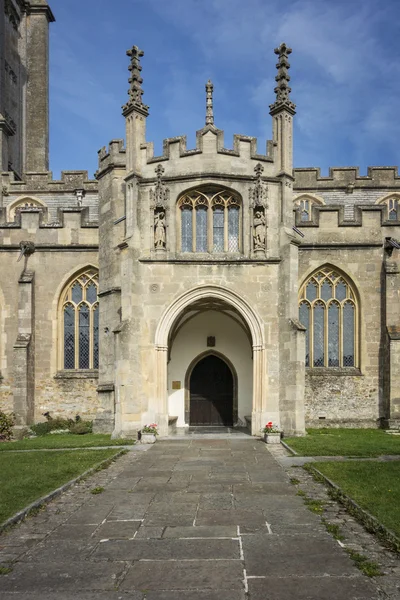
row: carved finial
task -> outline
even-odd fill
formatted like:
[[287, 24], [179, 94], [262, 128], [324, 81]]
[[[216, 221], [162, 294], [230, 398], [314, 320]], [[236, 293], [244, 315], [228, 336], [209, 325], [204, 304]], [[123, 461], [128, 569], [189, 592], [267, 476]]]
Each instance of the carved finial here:
[[162, 179], [165, 170], [161, 164], [157, 164], [159, 165], [155, 168], [155, 172], [157, 177], [157, 183], [154, 189], [151, 189], [150, 192], [151, 208], [161, 208], [166, 209], [168, 208], [169, 194], [169, 189], [165, 185]]
[[255, 185], [249, 189], [250, 207], [254, 208], [257, 207], [267, 207], [268, 189], [267, 185], [263, 183], [262, 179], [262, 175], [264, 168], [261, 163], [257, 163], [254, 169], [255, 173]]
[[157, 185], [161, 184], [162, 177], [165, 171], [165, 170], [161, 164], [160, 164], [156, 167], [155, 172], [157, 176]]
[[264, 169], [263, 165], [261, 163], [257, 163], [257, 164], [254, 169], [258, 183], [261, 179], [262, 174], [264, 170]]
[[274, 90], [276, 97], [275, 103], [270, 105], [270, 111], [273, 113], [280, 109], [285, 108], [294, 114], [296, 106], [290, 99], [289, 95], [291, 91], [289, 85], [290, 77], [288, 73], [290, 66], [288, 59], [288, 56], [293, 50], [283, 43], [273, 51], [279, 56], [279, 60], [276, 66], [278, 73], [275, 78], [277, 85]]
[[213, 106], [213, 85], [211, 81], [212, 80], [208, 80], [205, 87], [206, 91], [206, 125], [213, 125], [214, 123]]
[[125, 53], [131, 58], [131, 62], [129, 68], [131, 75], [129, 79], [130, 89], [128, 90], [129, 98], [128, 102], [123, 107], [123, 115], [126, 116], [133, 109], [139, 110], [144, 116], [148, 116], [148, 111], [149, 107], [142, 103], [142, 99], [143, 91], [141, 86], [144, 81], [140, 75], [142, 68], [140, 64], [140, 59], [145, 53], [136, 46], [134, 46]]

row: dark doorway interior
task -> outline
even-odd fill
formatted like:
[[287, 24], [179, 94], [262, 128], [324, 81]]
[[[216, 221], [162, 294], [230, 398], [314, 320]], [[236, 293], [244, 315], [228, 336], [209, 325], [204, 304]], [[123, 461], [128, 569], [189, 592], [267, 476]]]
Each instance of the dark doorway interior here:
[[233, 426], [233, 378], [231, 370], [223, 360], [213, 355], [209, 355], [199, 361], [193, 369], [190, 378], [190, 425], [195, 426], [208, 426], [212, 425], [223, 426]]

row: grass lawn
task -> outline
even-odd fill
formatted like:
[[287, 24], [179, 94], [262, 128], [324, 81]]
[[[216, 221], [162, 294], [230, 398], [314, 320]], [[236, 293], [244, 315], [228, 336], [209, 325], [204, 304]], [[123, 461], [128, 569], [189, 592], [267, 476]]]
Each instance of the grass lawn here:
[[400, 455], [400, 436], [392, 435], [386, 433], [382, 430], [376, 429], [347, 429], [343, 428], [337, 429], [334, 428], [330, 429], [324, 428], [322, 429], [308, 429], [308, 435], [303, 437], [289, 438], [284, 438], [284, 441], [300, 455], [305, 456], [349, 456], [372, 457], [383, 455]]
[[363, 508], [373, 515], [384, 525], [400, 536], [400, 462], [379, 463], [354, 461], [350, 463], [321, 462], [313, 463], [316, 468], [335, 483], [349, 496]]
[[83, 435], [65, 434], [46, 434], [48, 435], [38, 437], [34, 439], [25, 439], [20, 441], [4, 442], [0, 443], [0, 451], [19, 450], [42, 449], [71, 448], [88, 448], [98, 446], [120, 446], [134, 443], [134, 440], [123, 440], [119, 439], [111, 440], [111, 436], [106, 434], [87, 434]]
[[0, 524], [4, 521], [37, 499], [77, 476], [100, 462], [115, 455], [119, 449], [105, 449], [101, 450], [94, 450], [50, 452], [2, 453], [0, 457]]

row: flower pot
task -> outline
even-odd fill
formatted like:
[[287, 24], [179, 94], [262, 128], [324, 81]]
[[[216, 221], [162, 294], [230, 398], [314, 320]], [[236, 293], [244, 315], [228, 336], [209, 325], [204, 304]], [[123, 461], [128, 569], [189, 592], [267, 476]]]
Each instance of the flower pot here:
[[154, 434], [147, 433], [143, 433], [141, 434], [140, 443], [143, 444], [152, 444], [156, 442], [156, 435]]
[[281, 437], [281, 433], [280, 432], [277, 432], [273, 433], [265, 433], [264, 435], [264, 439], [265, 443], [270, 444], [280, 444]]

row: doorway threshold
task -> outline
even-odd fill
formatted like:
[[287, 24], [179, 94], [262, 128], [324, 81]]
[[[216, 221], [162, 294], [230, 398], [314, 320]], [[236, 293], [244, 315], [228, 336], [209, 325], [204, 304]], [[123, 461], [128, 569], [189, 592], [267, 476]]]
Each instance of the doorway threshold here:
[[248, 439], [252, 437], [250, 431], [245, 427], [208, 426], [191, 426], [189, 427], [181, 427], [169, 433], [168, 438], [166, 437], [163, 439], [189, 439], [187, 438], [198, 439], [206, 438], [213, 439], [224, 439], [229, 438], [242, 439]]

